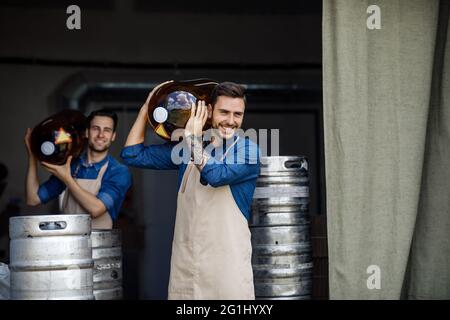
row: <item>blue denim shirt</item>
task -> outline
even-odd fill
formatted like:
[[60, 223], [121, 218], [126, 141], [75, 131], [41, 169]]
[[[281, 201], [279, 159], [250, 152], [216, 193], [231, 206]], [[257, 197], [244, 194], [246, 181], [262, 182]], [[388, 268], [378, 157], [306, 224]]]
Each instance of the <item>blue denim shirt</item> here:
[[[201, 175], [200, 182], [204, 185], [208, 184], [213, 187], [229, 185], [234, 199], [238, 207], [246, 218], [250, 218], [251, 207], [254, 191], [256, 187], [256, 180], [260, 172], [259, 147], [248, 138], [238, 140], [223, 160], [220, 159], [224, 151], [218, 148], [211, 150], [211, 157], [201, 171]], [[187, 166], [187, 160], [177, 165], [172, 158], [172, 151], [177, 144], [176, 142], [168, 142], [163, 144], [146, 146], [139, 144], [123, 148], [121, 154], [122, 159], [127, 165], [135, 167], [162, 170], [178, 170], [178, 190]], [[181, 149], [180, 156], [185, 156]]]
[[[96, 179], [102, 166], [108, 161], [108, 166], [103, 176], [100, 189], [96, 197], [103, 202], [108, 212], [113, 220], [117, 219], [119, 211], [125, 197], [125, 195], [131, 185], [131, 175], [128, 168], [109, 155], [99, 162], [90, 164], [86, 160], [86, 154], [83, 154], [82, 156], [72, 161], [71, 166], [72, 175], [79, 179]], [[45, 183], [41, 184], [38, 190], [38, 195], [40, 199], [41, 203], [46, 203], [51, 200], [57, 198], [66, 188], [65, 184], [56, 177], [52, 175]]]

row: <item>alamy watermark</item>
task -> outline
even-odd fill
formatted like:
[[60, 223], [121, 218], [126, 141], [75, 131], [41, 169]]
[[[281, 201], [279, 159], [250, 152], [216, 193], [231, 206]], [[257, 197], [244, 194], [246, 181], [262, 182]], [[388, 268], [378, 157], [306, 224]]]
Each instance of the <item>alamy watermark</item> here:
[[[202, 136], [202, 141], [205, 145], [203, 152], [207, 155], [211, 155], [214, 149], [214, 157], [209, 158], [209, 163], [222, 164], [226, 158], [226, 164], [255, 164], [259, 161], [265, 161], [260, 157], [273, 156], [279, 156], [279, 129], [249, 129], [245, 130], [241, 129], [236, 129], [232, 138], [223, 140], [219, 129], [207, 129]], [[185, 139], [179, 140], [184, 137], [184, 129], [176, 129], [171, 136], [171, 141], [178, 143], [172, 148], [171, 159], [174, 164], [188, 164], [191, 160], [191, 146], [186, 143]], [[253, 141], [252, 143], [245, 140]]]
[[369, 30], [381, 29], [381, 10], [379, 6], [375, 5], [370, 5], [367, 9], [367, 13], [371, 15], [366, 19], [366, 25]]
[[381, 270], [379, 266], [375, 265], [371, 265], [367, 267], [366, 273], [371, 275], [367, 278], [366, 284], [368, 289], [370, 290], [377, 289], [381, 289]]
[[66, 22], [66, 27], [70, 30], [80, 30], [81, 28], [81, 10], [79, 6], [75, 5], [71, 5], [67, 7], [66, 12], [66, 13], [71, 15], [67, 17]]

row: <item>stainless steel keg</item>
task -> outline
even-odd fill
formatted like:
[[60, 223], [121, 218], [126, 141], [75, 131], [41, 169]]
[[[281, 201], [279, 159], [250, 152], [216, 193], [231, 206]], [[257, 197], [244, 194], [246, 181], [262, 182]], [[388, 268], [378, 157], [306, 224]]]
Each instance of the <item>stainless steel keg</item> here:
[[256, 299], [310, 299], [312, 294], [312, 249], [310, 237], [310, 222], [308, 209], [309, 203], [309, 187], [308, 164], [305, 157], [295, 156], [281, 156], [279, 157], [261, 157], [261, 172], [258, 178], [252, 205], [252, 216], [250, 222], [250, 230], [252, 234], [252, 246], [253, 250], [252, 261]]
[[22, 216], [10, 218], [10, 259], [11, 299], [34, 299], [45, 300], [50, 299], [54, 300], [67, 299], [75, 300], [94, 299], [93, 292], [93, 261], [90, 235], [91, 229], [91, 217], [85, 213], [76, 215], [52, 215]]
[[93, 283], [94, 285], [94, 295], [96, 300], [115, 300], [123, 298], [122, 279], [122, 257], [121, 234], [119, 229], [103, 230], [94, 229], [91, 234], [92, 246], [92, 254], [94, 261]]

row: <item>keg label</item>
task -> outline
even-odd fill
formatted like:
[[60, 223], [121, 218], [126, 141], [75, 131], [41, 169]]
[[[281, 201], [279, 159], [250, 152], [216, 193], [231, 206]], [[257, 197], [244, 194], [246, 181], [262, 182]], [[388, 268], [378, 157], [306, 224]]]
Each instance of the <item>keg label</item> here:
[[115, 268], [120, 269], [121, 267], [121, 263], [108, 263], [104, 264], [99, 264], [94, 267], [98, 270], [106, 270]]
[[55, 146], [52, 142], [48, 141], [45, 141], [45, 142], [41, 144], [41, 151], [44, 155], [48, 156], [54, 153], [55, 151]]
[[157, 107], [153, 112], [153, 117], [156, 122], [161, 123], [165, 122], [167, 120], [168, 116], [168, 112], [165, 108], [161, 107]]
[[302, 187], [298, 186], [296, 187], [257, 187], [254, 194], [253, 199], [263, 198], [284, 197], [309, 197], [309, 187]]

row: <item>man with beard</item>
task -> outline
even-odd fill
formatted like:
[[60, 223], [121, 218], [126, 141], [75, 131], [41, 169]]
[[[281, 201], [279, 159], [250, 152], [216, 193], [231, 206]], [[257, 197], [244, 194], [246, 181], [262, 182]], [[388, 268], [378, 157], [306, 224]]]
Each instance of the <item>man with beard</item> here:
[[[240, 85], [230, 82], [217, 84], [211, 95], [211, 105], [206, 106], [204, 100], [192, 105], [191, 114], [184, 131], [184, 143], [189, 147], [181, 149], [185, 154], [180, 157], [188, 161], [179, 161], [176, 145], [173, 141], [158, 145], [143, 146], [150, 98], [161, 85], [153, 90], [142, 107], [128, 137], [121, 156], [126, 164], [143, 168], [163, 170], [171, 169], [178, 170], [179, 175], [176, 219], [172, 249], [171, 264], [168, 294], [168, 299], [254, 299], [253, 275], [251, 261], [251, 236], [248, 226], [252, 199], [260, 169], [258, 146], [249, 139], [237, 134], [237, 130], [241, 127], [245, 110], [245, 101], [244, 88]], [[208, 145], [202, 145], [207, 135], [201, 130], [209, 117], [211, 120], [214, 140]]]
[[34, 206], [54, 199], [64, 192], [62, 199], [62, 213], [72, 214], [87, 213], [92, 216], [92, 229], [112, 229], [114, 219], [116, 220], [125, 195], [131, 184], [131, 176], [128, 168], [109, 155], [109, 149], [116, 136], [116, 130], [118, 119], [115, 113], [105, 110], [98, 110], [92, 112], [88, 117], [88, 127], [85, 132], [88, 142], [87, 150], [79, 157], [73, 160], [70, 155], [65, 164], [60, 166], [42, 162], [42, 166], [48, 170], [52, 175], [46, 182], [40, 185], [37, 173], [37, 160], [30, 150], [30, 141], [31, 129], [28, 127], [25, 139], [29, 160], [26, 182], [26, 196], [27, 204]]

